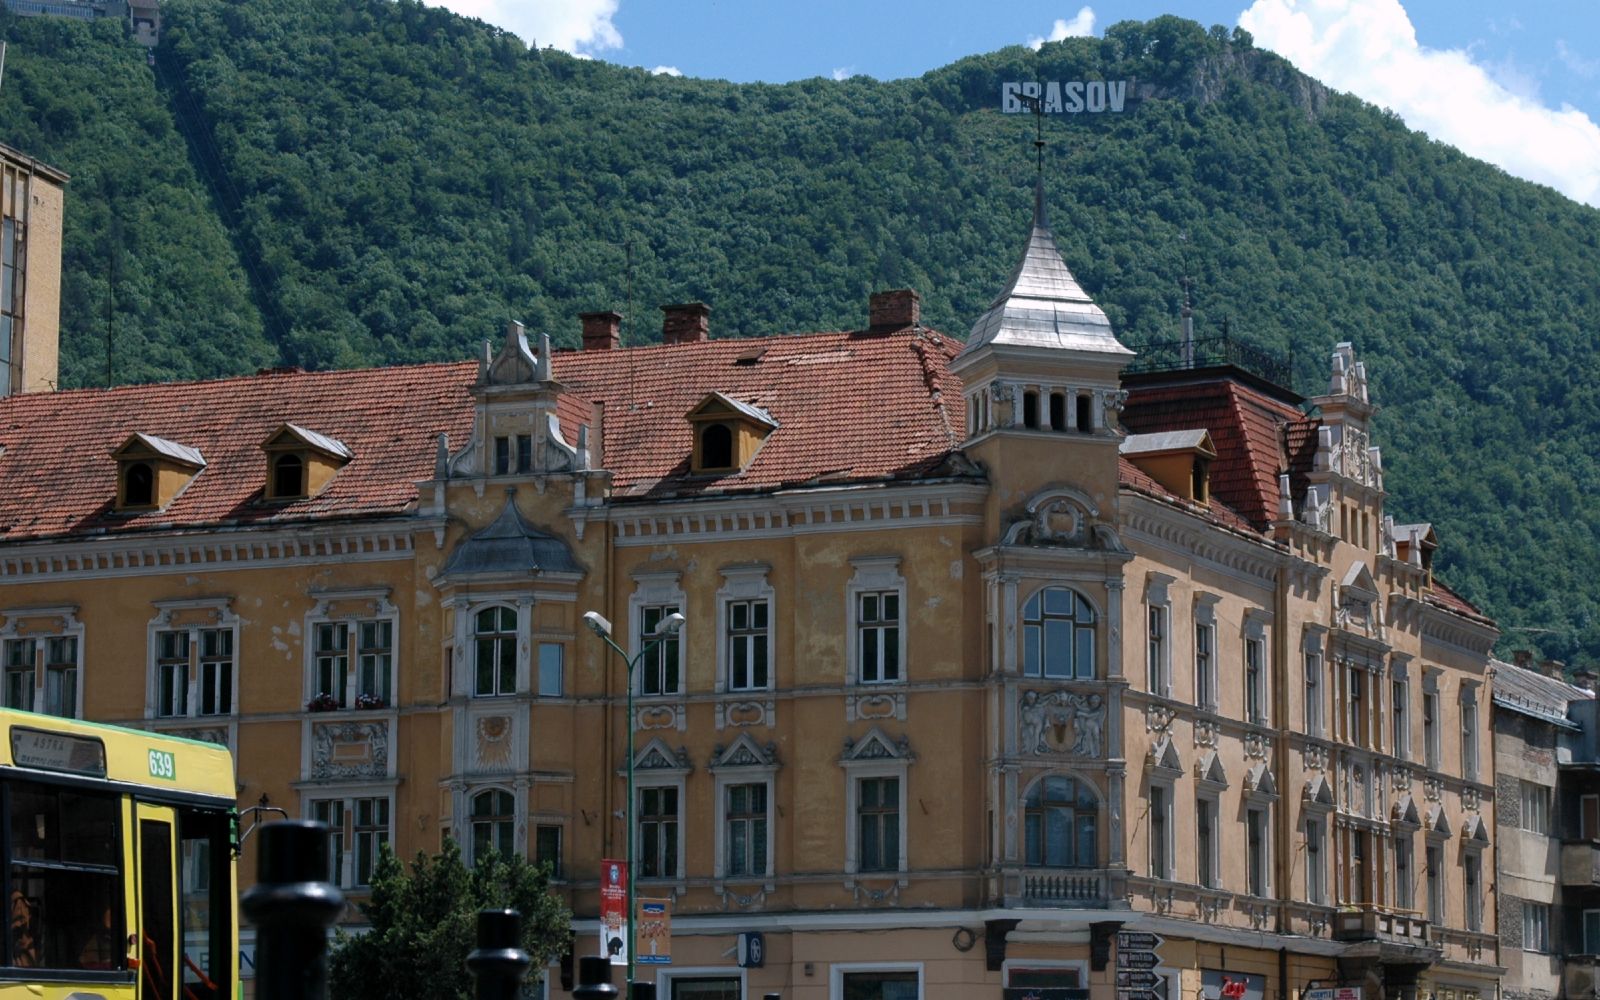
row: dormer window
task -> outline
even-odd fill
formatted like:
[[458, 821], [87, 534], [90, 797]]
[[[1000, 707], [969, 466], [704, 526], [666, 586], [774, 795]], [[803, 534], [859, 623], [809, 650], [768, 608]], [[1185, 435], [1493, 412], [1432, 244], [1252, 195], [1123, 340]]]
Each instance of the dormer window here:
[[764, 410], [750, 403], [735, 400], [719, 392], [714, 392], [707, 396], [686, 415], [694, 430], [694, 441], [690, 467], [694, 473], [721, 474], [735, 473], [747, 467], [764, 441], [778, 426], [777, 421]]
[[297, 500], [317, 495], [330, 483], [339, 469], [351, 460], [352, 454], [344, 444], [335, 439], [293, 424], [284, 423], [260, 445], [267, 455], [267, 479], [263, 498], [272, 501]]
[[135, 433], [111, 454], [119, 464], [116, 506], [118, 510], [131, 512], [163, 508], [207, 465], [198, 450], [154, 435]]
[[1206, 430], [1190, 430], [1128, 435], [1123, 441], [1120, 450], [1122, 455], [1176, 496], [1200, 504], [1209, 504], [1209, 465], [1216, 457], [1216, 450]]

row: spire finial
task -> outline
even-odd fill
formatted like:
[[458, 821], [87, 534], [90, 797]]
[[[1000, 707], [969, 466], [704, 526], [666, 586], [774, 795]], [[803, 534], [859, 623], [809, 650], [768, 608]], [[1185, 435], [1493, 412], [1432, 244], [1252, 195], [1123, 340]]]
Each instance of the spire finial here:
[[1017, 99], [1034, 114], [1036, 121], [1036, 136], [1033, 144], [1036, 151], [1036, 175], [1034, 225], [1038, 227], [1049, 228], [1044, 205], [1043, 182], [1043, 154], [1046, 143], [1043, 139], [1042, 126], [1044, 115], [1044, 103], [1042, 97], [1042, 88], [1035, 84], [1036, 90], [1034, 94], [1023, 93]]

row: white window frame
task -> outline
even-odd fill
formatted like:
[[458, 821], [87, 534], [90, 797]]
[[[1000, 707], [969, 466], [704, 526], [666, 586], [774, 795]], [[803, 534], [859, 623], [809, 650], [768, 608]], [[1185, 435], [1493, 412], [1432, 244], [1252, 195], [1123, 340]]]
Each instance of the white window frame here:
[[[1446, 921], [1446, 908], [1448, 900], [1446, 878], [1447, 874], [1445, 844], [1444, 838], [1430, 835], [1426, 839], [1424, 858], [1424, 879], [1428, 905], [1427, 914], [1428, 920], [1436, 926], [1444, 926]], [[1438, 864], [1432, 863], [1436, 855]]]
[[[1272, 893], [1272, 808], [1269, 802], [1257, 800], [1247, 801], [1245, 813], [1245, 832], [1246, 864], [1244, 895], [1267, 899]], [[1254, 813], [1261, 816], [1260, 857], [1253, 859], [1249, 853], [1249, 842], [1251, 817]], [[1260, 875], [1260, 893], [1252, 892], [1251, 883], [1255, 878], [1257, 867]]]
[[[1150, 778], [1148, 787], [1146, 832], [1148, 848], [1148, 873], [1151, 878], [1167, 881], [1176, 881], [1175, 863], [1176, 859], [1175, 842], [1175, 783], [1167, 779]], [[1156, 799], [1158, 789], [1160, 793], [1159, 814]]]
[[[778, 619], [775, 592], [769, 582], [770, 567], [766, 564], [754, 563], [724, 567], [721, 571], [723, 585], [716, 593], [717, 672], [714, 689], [719, 693], [740, 693], [776, 690], [778, 673]], [[728, 609], [731, 604], [744, 601], [765, 601], [767, 605], [767, 623], [765, 631], [767, 643], [767, 685], [759, 687], [752, 686], [736, 688], [732, 687], [732, 664]]]
[[[650, 608], [674, 607], [681, 613], [685, 613], [687, 598], [681, 587], [681, 574], [676, 571], [638, 572], [632, 575], [635, 586], [629, 597], [629, 624], [628, 635], [630, 657], [637, 657], [645, 645], [643, 634], [645, 611]], [[649, 694], [644, 693], [644, 662], [634, 680], [636, 696], [648, 698], [675, 698], [683, 695], [687, 687], [687, 665], [684, 654], [687, 649], [687, 636], [691, 625], [687, 620], [679, 629], [675, 637], [679, 656], [677, 686], [675, 690]], [[659, 646], [652, 656], [658, 656], [661, 651]]]
[[[885, 687], [906, 684], [908, 671], [907, 650], [909, 633], [907, 618], [907, 584], [900, 572], [900, 557], [896, 556], [855, 557], [851, 562], [854, 572], [846, 587], [846, 684]], [[866, 680], [862, 675], [861, 643], [864, 626], [860, 619], [860, 603], [863, 596], [871, 593], [892, 593], [897, 597], [899, 613], [896, 625], [895, 649], [899, 676], [888, 679]]]
[[1306, 887], [1306, 901], [1315, 905], [1327, 905], [1328, 862], [1329, 846], [1328, 827], [1325, 814], [1307, 814], [1303, 820], [1304, 836]]
[[1302, 648], [1304, 699], [1303, 713], [1307, 736], [1326, 737], [1326, 718], [1328, 678], [1320, 636], [1309, 632]]
[[[1552, 827], [1554, 790], [1550, 786], [1522, 779], [1519, 782], [1519, 828], [1524, 831], [1546, 836], [1550, 835]], [[1530, 816], [1537, 814], [1538, 822], [1530, 822]]]
[[[496, 599], [470, 605], [466, 613], [467, 673], [465, 680], [466, 694], [475, 699], [511, 698], [528, 691], [531, 601], [511, 601]], [[500, 632], [488, 633], [497, 636], [510, 635], [514, 653], [512, 661], [513, 672], [512, 691], [500, 692], [498, 683], [494, 692], [481, 693], [477, 690], [478, 662], [478, 647], [477, 616], [490, 609], [508, 609], [515, 615], [515, 622], [511, 633]]]
[[[737, 979], [739, 983], [739, 997], [748, 996], [747, 969], [731, 966], [706, 966], [682, 967], [674, 965], [670, 967], [658, 969], [655, 974], [656, 978], [657, 996], [663, 1000], [670, 1000], [672, 993], [672, 981], [677, 979], [716, 978]], [[646, 975], [650, 974], [644, 969], [639, 969], [640, 974]]]
[[915, 758], [907, 752], [903, 757], [880, 730], [874, 729], [854, 745], [857, 752], [870, 740], [877, 740], [897, 755], [889, 757], [879, 756], [852, 759], [848, 754], [839, 762], [845, 772], [846, 796], [844, 816], [845, 838], [845, 871], [848, 884], [852, 885], [856, 876], [883, 877], [894, 873], [882, 871], [861, 872], [860, 865], [859, 820], [859, 781], [864, 778], [893, 777], [898, 779], [899, 804], [898, 809], [898, 865], [896, 870], [903, 883], [908, 867], [908, 837], [909, 767]]
[[[1242, 674], [1245, 684], [1244, 713], [1245, 721], [1253, 725], [1266, 726], [1271, 724], [1271, 659], [1268, 645], [1267, 624], [1263, 613], [1253, 610], [1245, 614], [1242, 632]], [[1252, 649], [1258, 650], [1258, 663], [1255, 672], [1256, 683], [1252, 684], [1250, 666]], [[1256, 700], [1259, 711], [1253, 717], [1250, 711], [1252, 700]]]
[[[234, 719], [241, 713], [240, 663], [242, 655], [240, 619], [233, 611], [231, 598], [154, 600], [157, 613], [147, 624], [147, 654], [145, 719], [175, 720]], [[231, 702], [227, 713], [201, 713], [202, 675], [202, 632], [217, 631], [230, 633], [231, 650], [230, 682]], [[157, 714], [160, 703], [160, 636], [167, 632], [187, 633], [188, 662], [184, 713], [165, 715]], [[303, 641], [302, 646], [309, 650], [311, 644]], [[210, 621], [199, 620], [209, 614]], [[80, 666], [80, 701], [82, 683]]]
[[1423, 681], [1424, 764], [1427, 769], [1437, 771], [1442, 770], [1442, 726], [1441, 709], [1442, 703], [1439, 690], [1439, 670], [1425, 670]]
[[[1220, 866], [1220, 838], [1221, 796], [1217, 793], [1200, 792], [1196, 796], [1196, 882], [1204, 888], [1220, 889], [1223, 881]], [[1200, 803], [1204, 803], [1209, 807], [1210, 819], [1210, 843], [1209, 854], [1203, 860], [1209, 864], [1209, 879], [1202, 878], [1200, 846], [1202, 842], [1198, 832], [1200, 828]]]
[[[537, 697], [548, 699], [565, 697], [567, 680], [566, 675], [566, 643], [554, 640], [541, 640], [535, 644], [535, 660], [533, 672], [534, 678], [533, 692]], [[546, 685], [545, 666], [546, 653], [554, 653], [555, 681], [554, 691], [548, 690]]]
[[[1218, 709], [1218, 661], [1216, 605], [1220, 597], [1210, 594], [1198, 594], [1195, 599], [1193, 613], [1194, 621], [1195, 653], [1194, 702], [1198, 710], [1215, 713]], [[1202, 647], [1206, 651], [1202, 658]]]
[[1458, 701], [1459, 721], [1461, 733], [1461, 774], [1466, 781], [1477, 781], [1481, 773], [1478, 702], [1476, 685], [1463, 681]]
[[917, 976], [917, 992], [918, 1000], [926, 1000], [926, 986], [923, 962], [888, 962], [880, 963], [864, 962], [862, 963], [834, 963], [829, 966], [829, 1000], [843, 1000], [844, 978], [846, 974], [861, 972], [903, 972], [914, 971]]
[[472, 802], [479, 796], [488, 792], [502, 792], [510, 795], [512, 803], [511, 829], [512, 853], [525, 858], [527, 850], [526, 840], [527, 818], [525, 796], [522, 789], [501, 782], [486, 782], [470, 786], [464, 790], [462, 839], [463, 853], [469, 866], [477, 863], [475, 838], [473, 832]]
[[[743, 882], [771, 881], [775, 869], [776, 781], [777, 763], [713, 766], [715, 801], [714, 859], [713, 870], [716, 879]], [[727, 797], [729, 788], [737, 785], [764, 785], [766, 789], [765, 802], [765, 869], [760, 872], [748, 872], [735, 875], [728, 872], [728, 826]], [[746, 742], [753, 757], [764, 758], [768, 755], [752, 742], [742, 736], [727, 753]], [[680, 791], [680, 814], [679, 845], [681, 851], [684, 831], [682, 815], [684, 808]]]
[[[1464, 929], [1473, 932], [1483, 932], [1485, 877], [1481, 850], [1468, 848], [1463, 851], [1462, 865], [1463, 881]], [[1476, 871], [1475, 891], [1473, 885], [1474, 879], [1467, 877]]]
[[[685, 833], [687, 825], [687, 809], [686, 782], [684, 776], [640, 779], [636, 770], [635, 785], [635, 798], [630, 818], [634, 826], [634, 842], [639, 855], [637, 884], [641, 886], [680, 883], [685, 882]], [[676, 790], [677, 811], [676, 815], [677, 833], [673, 875], [643, 876], [642, 852], [644, 840], [642, 834], [642, 802], [647, 789], [672, 788]]]
[[[1553, 952], [1551, 927], [1552, 909], [1550, 904], [1531, 900], [1523, 900], [1523, 951], [1545, 953]], [[1587, 923], [1587, 915], [1598, 911], [1584, 911], [1584, 922]], [[1540, 915], [1543, 919], [1533, 919]]]
[[[76, 618], [77, 606], [23, 608], [0, 611], [7, 623], [0, 631], [0, 652], [10, 643], [33, 640], [33, 677], [30, 689], [30, 703], [22, 708], [49, 715], [48, 690], [48, 647], [52, 640], [72, 640], [74, 648], [74, 688], [71, 714], [58, 716], [83, 719], [85, 648], [85, 628]], [[52, 627], [43, 628], [41, 622], [53, 620]]]
[[1171, 604], [1169, 589], [1175, 578], [1163, 574], [1151, 572], [1148, 576], [1145, 593], [1146, 689], [1154, 697], [1168, 698], [1172, 697], [1171, 640]]
[[[1415, 866], [1414, 841], [1411, 833], [1396, 833], [1391, 840], [1391, 847], [1393, 858], [1390, 866], [1393, 874], [1394, 888], [1394, 899], [1397, 907], [1403, 910], [1413, 910], [1415, 902]], [[1406, 861], [1403, 872], [1399, 860], [1403, 856]]]
[[308, 703], [322, 693], [318, 661], [317, 630], [322, 625], [342, 625], [346, 627], [345, 648], [345, 696], [339, 709], [354, 709], [363, 694], [361, 687], [361, 625], [369, 623], [387, 623], [390, 636], [388, 676], [389, 695], [382, 706], [374, 706], [373, 710], [392, 708], [398, 700], [400, 669], [400, 632], [399, 609], [389, 599], [391, 591], [388, 587], [359, 589], [314, 591], [315, 604], [306, 614], [302, 634], [305, 681], [303, 700]]
[[1409, 673], [1403, 659], [1397, 656], [1392, 658], [1390, 676], [1391, 752], [1400, 760], [1410, 760], [1412, 755], [1411, 734], [1411, 705], [1409, 681]]
[[356, 812], [354, 805], [357, 800], [384, 800], [388, 807], [388, 821], [384, 839], [373, 855], [372, 864], [375, 872], [382, 843], [386, 843], [394, 850], [396, 830], [396, 799], [393, 782], [375, 786], [335, 786], [308, 788], [301, 791], [301, 815], [313, 818], [316, 802], [340, 802], [345, 820], [345, 830], [335, 831], [343, 840], [340, 863], [331, 873], [336, 885], [345, 890], [364, 890], [370, 887], [371, 882], [361, 883], [356, 882], [355, 820]]

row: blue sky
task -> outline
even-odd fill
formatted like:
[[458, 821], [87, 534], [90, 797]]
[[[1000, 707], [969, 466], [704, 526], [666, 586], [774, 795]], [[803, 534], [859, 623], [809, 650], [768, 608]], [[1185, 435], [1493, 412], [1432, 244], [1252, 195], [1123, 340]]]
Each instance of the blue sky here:
[[932, 0], [810, 0], [800, 3], [772, 0], [438, 0], [443, 5], [508, 29], [530, 43], [666, 73], [749, 82], [863, 74], [880, 79], [915, 76], [968, 55], [1065, 35], [1102, 34], [1111, 23], [1172, 13], [1207, 24], [1245, 25], [1260, 46], [1279, 52], [1310, 75], [1397, 112], [1410, 126], [1523, 177], [1554, 187], [1577, 200], [1600, 205], [1600, 0], [1533, 0], [1517, 6], [1489, 0], [1103, 0], [1091, 2]]

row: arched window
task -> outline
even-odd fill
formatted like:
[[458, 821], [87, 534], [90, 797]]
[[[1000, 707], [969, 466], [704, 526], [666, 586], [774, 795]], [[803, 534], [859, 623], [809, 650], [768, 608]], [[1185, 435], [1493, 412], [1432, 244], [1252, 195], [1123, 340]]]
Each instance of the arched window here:
[[304, 476], [304, 463], [298, 454], [281, 454], [273, 464], [273, 498], [289, 498], [305, 495]]
[[470, 817], [472, 844], [472, 858], [475, 863], [486, 855], [491, 849], [504, 856], [515, 854], [514, 833], [515, 824], [513, 796], [509, 792], [498, 789], [490, 789], [477, 794], [471, 799]]
[[124, 487], [124, 506], [130, 507], [149, 506], [154, 504], [154, 474], [151, 465], [145, 462], [134, 462], [127, 465]]
[[1035, 593], [1023, 606], [1024, 675], [1054, 678], [1093, 678], [1095, 674], [1095, 612], [1083, 597], [1071, 589], [1060, 587], [1046, 587]]
[[494, 606], [477, 611], [474, 622], [474, 696], [509, 695], [515, 693], [517, 669], [517, 613], [512, 607]]
[[1062, 775], [1047, 775], [1033, 784], [1025, 798], [1025, 861], [1028, 866], [1057, 867], [1096, 867], [1098, 863], [1097, 842], [1099, 803], [1093, 789], [1082, 781]]
[[701, 443], [701, 466], [706, 469], [725, 469], [734, 467], [733, 442], [732, 429], [725, 423], [710, 423], [703, 429]]

